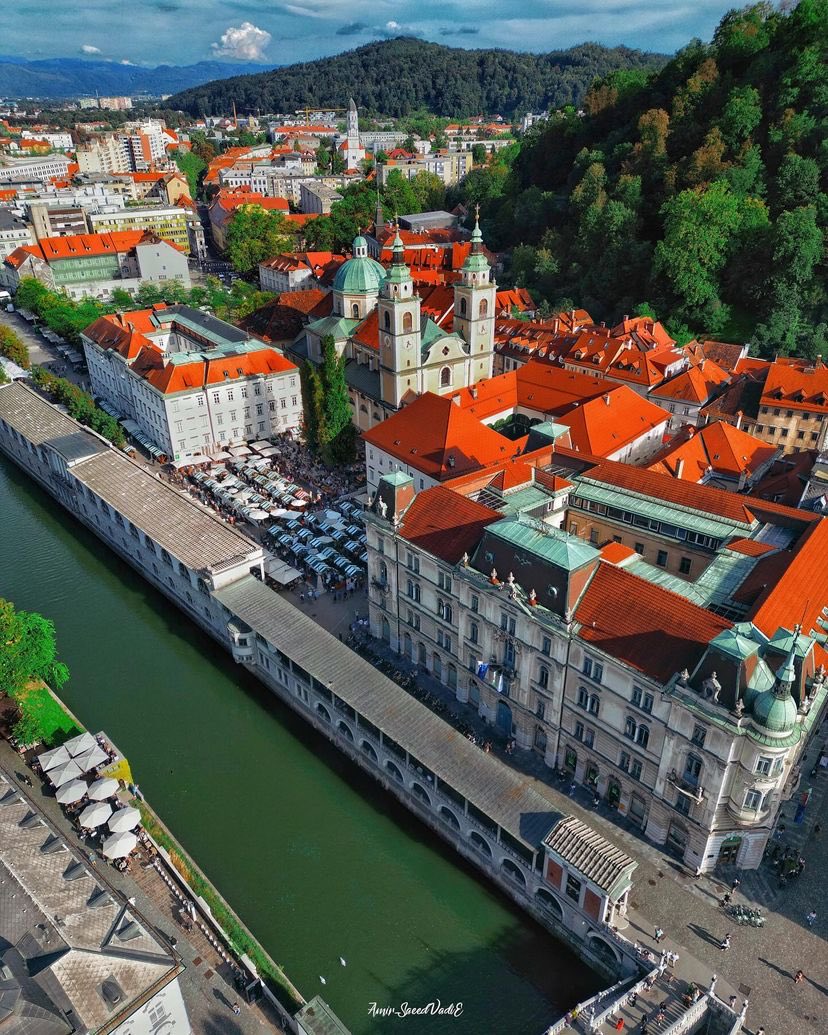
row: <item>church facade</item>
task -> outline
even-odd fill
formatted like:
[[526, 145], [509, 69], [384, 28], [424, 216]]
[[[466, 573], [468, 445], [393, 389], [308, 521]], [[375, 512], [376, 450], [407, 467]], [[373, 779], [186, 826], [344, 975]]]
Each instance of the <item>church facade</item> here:
[[340, 267], [333, 284], [332, 315], [310, 322], [304, 331], [307, 359], [321, 364], [323, 338], [333, 336], [337, 353], [346, 359], [345, 371], [356, 425], [361, 431], [371, 428], [425, 391], [443, 395], [492, 376], [494, 349], [495, 284], [485, 255], [480, 227], [476, 223], [472, 237], [472, 249], [453, 288], [453, 303], [439, 321], [423, 311], [422, 303], [404, 259], [404, 247], [398, 234], [392, 244], [392, 266], [387, 270], [368, 255], [368, 242], [360, 235], [353, 241], [353, 256]]

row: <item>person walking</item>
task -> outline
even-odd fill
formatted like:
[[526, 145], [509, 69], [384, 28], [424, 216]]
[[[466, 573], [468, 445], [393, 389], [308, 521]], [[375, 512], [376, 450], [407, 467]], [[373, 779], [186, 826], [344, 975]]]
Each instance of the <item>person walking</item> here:
[[664, 932], [659, 926], [655, 926], [654, 936], [656, 944], [659, 944], [665, 936]]
[[817, 913], [812, 909], [806, 916], [806, 920], [809, 927], [812, 927], [817, 918]]
[[731, 892], [726, 892], [723, 897], [720, 904], [723, 908], [727, 907], [730, 903], [731, 899]]
[[805, 980], [805, 976], [803, 971], [799, 968], [793, 977], [794, 983], [801, 983]]
[[741, 881], [736, 877], [731, 884], [731, 893], [735, 893], [740, 885]]
[[731, 942], [731, 937], [730, 933], [727, 933], [720, 943], [719, 947], [720, 951], [725, 952], [730, 948]]
[[241, 1009], [239, 1004], [236, 1000], [231, 1007], [233, 1013], [237, 1016], [241, 1014]]

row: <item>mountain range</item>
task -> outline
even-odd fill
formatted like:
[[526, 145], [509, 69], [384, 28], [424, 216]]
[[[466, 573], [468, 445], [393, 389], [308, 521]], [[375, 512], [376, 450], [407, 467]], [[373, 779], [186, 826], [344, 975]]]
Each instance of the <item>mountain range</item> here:
[[157, 97], [246, 72], [260, 72], [273, 67], [247, 63], [216, 61], [204, 61], [188, 66], [162, 65], [154, 68], [136, 65], [72, 58], [57, 58], [38, 60], [28, 60], [12, 56], [0, 56], [0, 98], [17, 98], [60, 99], [89, 95], [133, 95], [143, 94]]
[[400, 117], [424, 109], [436, 115], [454, 117], [497, 113], [509, 116], [516, 113], [580, 103], [593, 80], [616, 70], [632, 68], [658, 69], [667, 61], [665, 56], [620, 47], [608, 48], [590, 42], [565, 50], [539, 54], [501, 50], [470, 50], [451, 48], [406, 36], [372, 43], [337, 55], [268, 71], [209, 82], [174, 95], [167, 104], [199, 116], [229, 113], [234, 102], [239, 112], [288, 112], [307, 107], [343, 107], [351, 95], [359, 107], [381, 114]]

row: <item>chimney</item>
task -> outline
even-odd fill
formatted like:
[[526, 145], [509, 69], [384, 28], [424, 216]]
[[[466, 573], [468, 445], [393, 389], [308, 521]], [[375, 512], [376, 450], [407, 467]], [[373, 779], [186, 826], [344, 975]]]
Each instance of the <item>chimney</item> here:
[[609, 393], [607, 393], [603, 395], [604, 401], [607, 406], [610, 406], [611, 402], [611, 397]]
[[679, 458], [676, 463], [675, 472], [675, 479], [681, 479], [683, 473], [684, 467], [684, 458]]

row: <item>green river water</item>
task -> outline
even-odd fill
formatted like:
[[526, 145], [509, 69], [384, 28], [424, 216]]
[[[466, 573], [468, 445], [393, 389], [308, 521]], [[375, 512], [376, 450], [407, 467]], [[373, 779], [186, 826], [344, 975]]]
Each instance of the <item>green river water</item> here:
[[[88, 728], [105, 730], [127, 755], [144, 795], [306, 997], [321, 993], [356, 1035], [369, 1032], [496, 1033], [538, 1035], [567, 1008], [601, 986], [596, 975], [461, 862], [459, 857], [246, 673], [213, 642], [5, 458], [0, 457], [0, 596], [50, 617], [57, 626], [59, 651], [73, 674], [62, 695]], [[460, 1018], [378, 1019], [369, 1017], [369, 1005], [423, 1004], [435, 1000], [464, 1003]]]

